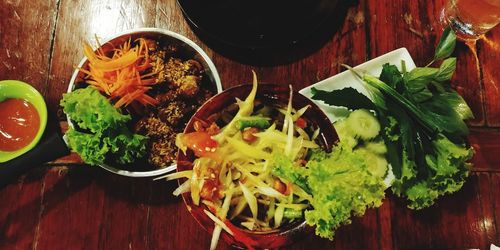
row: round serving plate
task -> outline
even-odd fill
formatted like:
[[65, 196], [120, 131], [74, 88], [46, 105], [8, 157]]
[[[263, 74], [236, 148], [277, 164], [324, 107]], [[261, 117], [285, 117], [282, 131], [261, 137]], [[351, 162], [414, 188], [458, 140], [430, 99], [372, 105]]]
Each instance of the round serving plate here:
[[[195, 43], [189, 39], [179, 34], [168, 30], [156, 28], [138, 28], [131, 30], [125, 31], [118, 34], [101, 42], [103, 51], [108, 51], [113, 49], [115, 45], [122, 44], [130, 39], [135, 40], [136, 38], [143, 37], [153, 39], [163, 44], [171, 44], [176, 46], [187, 56], [196, 60], [204, 66], [203, 83], [208, 83], [212, 84], [211, 89], [216, 93], [222, 92], [222, 85], [217, 71], [214, 64], [205, 52]], [[131, 177], [149, 177], [156, 176], [170, 172], [176, 169], [175, 164], [165, 168], [143, 171], [134, 171], [118, 166], [112, 166], [108, 164], [100, 164], [99, 166], [108, 171], [119, 175]], [[78, 65], [71, 78], [67, 91], [68, 93], [74, 90], [83, 77], [83, 73], [78, 70], [84, 68], [89, 63], [85, 56]], [[74, 127], [71, 117], [67, 116], [69, 126]]]

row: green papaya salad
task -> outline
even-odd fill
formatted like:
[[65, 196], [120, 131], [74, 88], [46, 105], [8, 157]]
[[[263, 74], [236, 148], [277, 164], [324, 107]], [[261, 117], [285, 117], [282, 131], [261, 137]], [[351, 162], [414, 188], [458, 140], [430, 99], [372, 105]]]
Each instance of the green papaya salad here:
[[[193, 161], [193, 169], [171, 174], [164, 177], [168, 180], [187, 178], [174, 192], [175, 196], [189, 191], [193, 204], [205, 207], [205, 212], [215, 223], [211, 247], [215, 248], [222, 229], [232, 234], [227, 223], [255, 232], [267, 232], [281, 228], [292, 223], [301, 223], [305, 220], [310, 226], [316, 226], [316, 234], [333, 240], [335, 229], [344, 224], [350, 223], [351, 215], [361, 216], [367, 208], [380, 206], [386, 187], [383, 181], [387, 171], [387, 163], [384, 158], [385, 146], [379, 137], [380, 125], [369, 111], [362, 110], [353, 112], [338, 128], [341, 141], [330, 154], [326, 152], [314, 141], [321, 131], [313, 129], [303, 115], [309, 106], [302, 107], [297, 110], [292, 107], [292, 90], [286, 107], [271, 107], [258, 102], [255, 98], [258, 86], [256, 77], [254, 74], [253, 87], [250, 93], [244, 101], [239, 100], [210, 121], [195, 121], [194, 126], [195, 132], [179, 134], [176, 141], [177, 146], [184, 151], [192, 150], [197, 158]], [[356, 124], [347, 128], [346, 124]]]

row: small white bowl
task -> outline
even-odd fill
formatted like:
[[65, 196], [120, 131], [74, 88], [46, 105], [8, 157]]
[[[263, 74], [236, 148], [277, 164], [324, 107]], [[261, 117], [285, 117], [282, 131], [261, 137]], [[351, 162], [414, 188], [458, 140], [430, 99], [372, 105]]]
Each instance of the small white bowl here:
[[[118, 45], [122, 44], [131, 38], [133, 39], [140, 37], [151, 38], [164, 44], [171, 44], [176, 46], [184, 53], [189, 54], [189, 57], [195, 59], [203, 65], [205, 71], [204, 76], [209, 78], [210, 82], [214, 83], [216, 92], [218, 93], [222, 92], [222, 86], [220, 78], [214, 64], [205, 52], [195, 43], [184, 36], [168, 30], [157, 28], [137, 28], [120, 33], [110, 38], [100, 42], [105, 51], [108, 49], [112, 49], [112, 45]], [[119, 175], [133, 177], [148, 177], [157, 176], [175, 170], [175, 164], [169, 167], [148, 171], [131, 171], [120, 169], [116, 167], [105, 164], [99, 165], [106, 170]], [[67, 91], [68, 93], [73, 91], [77, 82], [77, 80], [81, 78], [83, 73], [79, 71], [88, 61], [85, 56], [78, 65], [71, 78]], [[69, 126], [74, 127], [69, 116], [67, 116]]]

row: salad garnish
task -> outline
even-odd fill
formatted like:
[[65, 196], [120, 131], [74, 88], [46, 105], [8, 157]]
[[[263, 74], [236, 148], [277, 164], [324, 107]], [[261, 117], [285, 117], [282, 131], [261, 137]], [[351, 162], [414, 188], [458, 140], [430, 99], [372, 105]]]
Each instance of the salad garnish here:
[[[352, 88], [330, 91], [331, 92], [313, 89], [313, 99], [321, 100], [330, 105], [343, 106], [352, 109], [364, 108], [375, 111], [383, 128], [383, 137], [387, 147], [387, 157], [395, 176], [391, 189], [396, 195], [407, 198], [409, 208], [420, 209], [431, 206], [442, 195], [458, 191], [462, 186], [472, 166], [469, 162], [473, 155], [473, 149], [467, 144], [466, 137], [469, 132], [467, 126], [464, 121], [473, 117], [472, 112], [467, 104], [459, 94], [451, 88], [450, 81], [456, 67], [456, 58], [446, 58], [452, 54], [455, 43], [455, 37], [452, 30], [446, 28], [433, 60], [444, 59], [439, 68], [425, 67], [419, 67], [407, 72], [403, 61], [401, 66], [402, 72], [394, 65], [384, 64], [379, 78], [366, 74], [362, 76], [357, 72], [353, 71], [363, 79], [364, 85], [370, 93], [371, 100]], [[346, 102], [344, 98], [349, 98], [352, 102]], [[338, 99], [340, 95], [343, 99]]]
[[122, 165], [133, 162], [144, 155], [146, 151], [145, 143], [148, 137], [133, 133], [128, 129], [126, 124], [132, 119], [130, 115], [123, 115], [118, 109], [114, 108], [108, 100], [94, 88], [89, 86], [85, 88], [76, 90], [70, 93], [64, 94], [61, 104], [64, 110], [71, 118], [77, 128], [70, 127], [66, 134], [69, 145], [87, 163], [93, 165], [103, 164], [109, 157]]
[[122, 106], [127, 106], [135, 101], [144, 105], [157, 105], [158, 101], [146, 93], [152, 88], [150, 86], [158, 83], [157, 79], [158, 71], [151, 70], [154, 65], [149, 55], [150, 51], [150, 47], [155, 46], [155, 43], [140, 37], [137, 41], [137, 45], [132, 47], [130, 39], [118, 48], [115, 48], [112, 56], [107, 56], [100, 48], [95, 51], [88, 43], [84, 43], [84, 53], [89, 61], [89, 70], [79, 69], [86, 74], [88, 78], [86, 82], [105, 94], [115, 101], [114, 106], [119, 109]]

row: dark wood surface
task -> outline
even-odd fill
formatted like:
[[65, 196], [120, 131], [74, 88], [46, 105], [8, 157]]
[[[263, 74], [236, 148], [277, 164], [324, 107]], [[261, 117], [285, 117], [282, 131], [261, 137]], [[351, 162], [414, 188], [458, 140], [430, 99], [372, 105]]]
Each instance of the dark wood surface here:
[[[418, 65], [425, 65], [431, 58], [441, 32], [438, 16], [445, 0], [417, 1], [396, 0], [385, 3], [375, 0], [360, 0], [349, 7], [340, 29], [319, 49], [301, 59], [282, 65], [261, 67], [241, 64], [212, 50], [197, 38], [183, 17], [179, 8], [174, 0], [126, 0], [120, 1], [102, 0], [1, 0], [0, 8], [0, 79], [16, 79], [28, 82], [34, 86], [44, 95], [50, 111], [56, 113], [61, 95], [66, 90], [72, 71], [83, 55], [81, 42], [94, 39], [94, 34], [104, 39], [120, 31], [138, 27], [156, 27], [171, 30], [189, 37], [202, 47], [213, 60], [220, 74], [224, 88], [249, 81], [252, 68], [257, 72], [261, 81], [290, 84], [299, 89], [340, 72], [340, 63], [355, 65], [400, 47], [406, 47]], [[0, 249], [208, 249], [211, 236], [200, 228], [186, 210], [180, 198], [170, 195], [177, 183], [154, 182], [148, 179], [134, 179], [112, 175], [100, 169], [82, 165], [78, 157], [71, 155], [36, 168], [0, 191]], [[480, 71], [476, 71], [476, 62], [469, 49], [461, 42], [457, 47], [458, 66], [453, 84], [469, 103], [476, 117], [468, 124], [473, 128], [469, 140], [476, 150], [473, 172], [460, 192], [439, 199], [433, 207], [420, 211], [408, 210], [401, 199], [394, 197], [389, 191], [382, 207], [368, 211], [364, 217], [354, 219], [353, 223], [338, 230], [335, 240], [331, 242], [312, 235], [289, 248], [296, 249], [455, 249], [475, 248], [488, 249], [490, 244], [500, 245], [500, 73], [500, 28], [496, 27], [486, 36], [489, 42], [481, 41], [477, 44]], [[225, 243], [220, 242], [219, 249], [230, 248]]]

